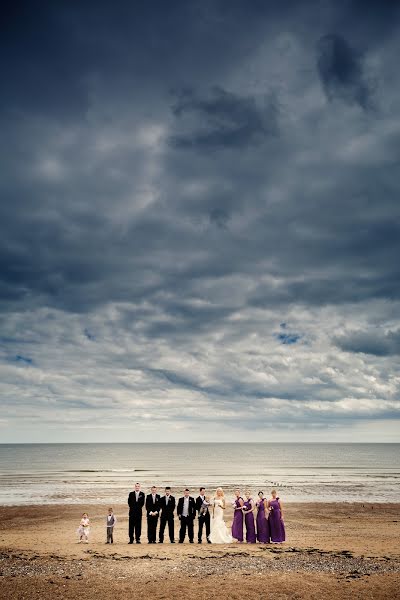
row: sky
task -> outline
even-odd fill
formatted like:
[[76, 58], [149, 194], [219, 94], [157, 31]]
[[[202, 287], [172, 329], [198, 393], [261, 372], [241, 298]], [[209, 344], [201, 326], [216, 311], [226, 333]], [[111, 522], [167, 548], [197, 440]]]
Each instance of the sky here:
[[0, 28], [0, 58], [3, 81], [0, 105], [0, 434], [1, 442], [74, 442], [263, 441], [400, 442], [400, 82], [398, 74], [400, 4], [396, 2], [349, 1], [269, 2], [259, 0], [83, 1], [79, 2], [23, 1], [5, 3]]

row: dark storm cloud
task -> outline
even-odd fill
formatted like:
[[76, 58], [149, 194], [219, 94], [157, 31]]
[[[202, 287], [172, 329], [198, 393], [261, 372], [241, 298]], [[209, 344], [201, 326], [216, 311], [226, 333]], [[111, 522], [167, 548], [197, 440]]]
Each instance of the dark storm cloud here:
[[376, 329], [368, 331], [354, 331], [334, 339], [338, 347], [347, 352], [361, 353], [370, 354], [376, 356], [382, 356], [400, 355], [400, 329], [392, 331], [384, 332]]
[[22, 110], [58, 117], [75, 117], [82, 114], [88, 107], [88, 99], [84, 83], [81, 79], [82, 69], [86, 59], [82, 44], [71, 44], [71, 30], [68, 24], [68, 20], [63, 22], [61, 15], [65, 8], [60, 4], [56, 9], [54, 4], [45, 0], [44, 2], [7, 2], [3, 5], [0, 29], [2, 51], [0, 55], [0, 63], [3, 76], [7, 82], [2, 91], [0, 105], [3, 110], [15, 112]]
[[[240, 24], [266, 20], [270, 13], [260, 8], [248, 11], [239, 1], [231, 14], [225, 15], [223, 2], [196, 12], [194, 5], [175, 4], [169, 13], [161, 4], [154, 20], [154, 12], [123, 3], [119, 12], [104, 5], [83, 4], [81, 11], [66, 6], [59, 12], [44, 4], [37, 12], [26, 4], [21, 14], [15, 8], [8, 18], [4, 43], [21, 83], [40, 95], [39, 104], [48, 118], [53, 114], [46, 101], [76, 122], [66, 127], [45, 119], [38, 122], [29, 117], [37, 112], [35, 102], [26, 105], [23, 119], [7, 121], [2, 151], [5, 176], [2, 181], [2, 223], [8, 223], [1, 240], [1, 293], [5, 309], [18, 300], [22, 306], [48, 304], [69, 310], [86, 311], [107, 301], [149, 300], [169, 313], [172, 303], [187, 321], [186, 308], [170, 298], [167, 304], [162, 292], [198, 295], [201, 282], [210, 278], [222, 282], [234, 274], [256, 278], [249, 295], [249, 305], [271, 306], [299, 301], [316, 305], [354, 301], [364, 298], [399, 298], [397, 268], [389, 258], [399, 251], [399, 225], [393, 219], [398, 187], [392, 166], [375, 166], [373, 148], [367, 166], [321, 157], [306, 169], [293, 166], [312, 143], [317, 154], [331, 145], [328, 137], [317, 138], [291, 121], [293, 111], [269, 82], [267, 53], [264, 77], [268, 85], [259, 93], [231, 90], [232, 85], [210, 85], [207, 80], [233, 71], [228, 62], [245, 58], [257, 42], [245, 34], [235, 43], [232, 56], [224, 52], [210, 62], [209, 46], [201, 36], [205, 26], [217, 48], [221, 22], [232, 33], [240, 30]], [[324, 42], [319, 57], [319, 73], [331, 94], [349, 94], [353, 102], [365, 103], [363, 61], [344, 36], [314, 36]], [[156, 199], [144, 210], [118, 221], [113, 216], [133, 206], [147, 184], [145, 172], [151, 157], [141, 146], [134, 147], [146, 97], [154, 119], [166, 125], [166, 138], [175, 140], [175, 148], [164, 147], [159, 158], [159, 172], [153, 181]], [[170, 82], [175, 83], [175, 67], [169, 76], [167, 65], [156, 68], [162, 44], [166, 44], [163, 60], [175, 56], [182, 83], [198, 78], [201, 85], [181, 94], [170, 112]], [[121, 142], [118, 137], [111, 151], [97, 151], [96, 130], [104, 128], [105, 143], [112, 130], [121, 133], [128, 118], [131, 136]], [[95, 96], [86, 76], [117, 84], [110, 97]], [[198, 62], [203, 50], [204, 68], [192, 69], [178, 48], [192, 37], [192, 50]], [[77, 97], [73, 87], [67, 92], [70, 73], [77, 85], [85, 85], [83, 112], [68, 101]], [[128, 103], [120, 115], [95, 111], [109, 102], [119, 107], [126, 92]], [[37, 63], [50, 85], [32, 85], [25, 78], [35, 71]], [[273, 287], [256, 280], [265, 270], [273, 276], [284, 275]], [[331, 184], [316, 193], [309, 187], [319, 175]], [[28, 98], [17, 90], [6, 106], [9, 110]], [[204, 311], [195, 307], [189, 321], [203, 322]], [[138, 53], [152, 74], [151, 78], [138, 70]], [[208, 316], [211, 321], [231, 312], [217, 307]], [[399, 146], [399, 139], [383, 140], [392, 154]], [[114, 79], [116, 73], [131, 74], [141, 82]], [[344, 133], [337, 141], [339, 152], [352, 135]], [[90, 94], [95, 100], [89, 101], [93, 125], [84, 116]], [[273, 188], [285, 196], [278, 203], [270, 199]], [[26, 45], [17, 49], [18, 27]], [[167, 24], [171, 27], [167, 40], [160, 33]], [[187, 154], [190, 149], [200, 150], [201, 159]], [[354, 20], [358, 5], [348, 7]], [[164, 90], [160, 96], [153, 94], [155, 85]], [[340, 23], [342, 8], [335, 15], [334, 23]], [[174, 323], [164, 323], [163, 330], [174, 329]], [[309, 69], [314, 67], [310, 42]], [[263, 40], [261, 23], [255, 31]], [[151, 331], [156, 330], [157, 320], [150, 322]], [[284, 191], [290, 182], [297, 190]], [[299, 281], [295, 274], [300, 271], [306, 275]], [[304, 26], [311, 15], [303, 12]], [[295, 106], [301, 104], [301, 93], [295, 99]], [[277, 106], [282, 102], [280, 125]], [[214, 151], [229, 149], [229, 156]], [[330, 25], [321, 21], [320, 32]], [[179, 27], [186, 18], [185, 33]], [[338, 114], [338, 130], [344, 115]], [[280, 23], [279, 12], [271, 15]]]
[[[93, 101], [93, 83], [115, 92], [114, 109], [108, 111], [107, 118], [112, 118], [119, 101], [133, 103], [147, 100], [147, 111], [152, 112], [155, 98], [174, 87], [201, 81], [210, 77], [218, 78], [219, 71], [248, 50], [257, 40], [242, 34], [243, 23], [254, 32], [261, 30], [257, 11], [248, 11], [242, 2], [228, 5], [223, 1], [198, 3], [179, 0], [168, 3], [158, 0], [147, 3], [121, 0], [114, 5], [104, 1], [85, 0], [77, 5], [66, 2], [55, 3], [48, 0], [41, 2], [23, 0], [17, 3], [7, 2], [3, 10], [0, 30], [2, 47], [0, 62], [7, 83], [0, 99], [0, 105], [6, 110], [24, 110], [58, 119], [84, 118]], [[229, 54], [224, 53], [228, 42]]]
[[[250, 144], [258, 144], [265, 136], [276, 135], [278, 131], [276, 102], [274, 98], [269, 98], [263, 106], [258, 107], [253, 97], [240, 97], [218, 87], [212, 90], [208, 98], [200, 98], [192, 91], [183, 92], [173, 108], [173, 114], [182, 121], [186, 115], [194, 116], [194, 130], [183, 134], [178, 134], [171, 139], [171, 143], [179, 148], [198, 148], [206, 150], [222, 147], [237, 147], [242, 148]], [[200, 125], [202, 129], [195, 130]]]
[[[88, 394], [87, 406], [111, 402], [126, 409], [136, 394], [151, 415], [155, 405], [163, 407], [162, 419], [180, 419], [176, 393], [188, 398], [189, 419], [196, 420], [198, 399], [212, 398], [222, 418], [250, 428], [277, 418], [279, 402], [288, 422], [323, 421], [393, 414], [397, 388], [392, 357], [397, 355], [400, 237], [398, 156], [400, 148], [396, 51], [400, 49], [393, 25], [398, 11], [389, 3], [365, 5], [359, 2], [326, 3], [326, 11], [317, 10], [321, 3], [220, 2], [152, 2], [12, 3], [3, 15], [0, 61], [7, 84], [0, 99], [0, 197], [0, 268], [1, 356], [8, 370], [3, 378], [7, 397], [18, 397], [18, 389], [33, 389], [34, 402], [41, 402], [42, 393], [76, 403], [81, 394]], [[248, 399], [266, 412], [263, 418], [243, 414]], [[374, 327], [391, 332], [370, 337]]]
[[364, 109], [371, 107], [372, 97], [372, 91], [366, 81], [363, 66], [362, 59], [357, 53], [342, 36], [335, 34], [330, 34], [320, 38], [317, 47], [318, 56], [317, 61], [318, 71], [326, 94], [329, 99], [339, 98], [347, 102], [359, 104]]

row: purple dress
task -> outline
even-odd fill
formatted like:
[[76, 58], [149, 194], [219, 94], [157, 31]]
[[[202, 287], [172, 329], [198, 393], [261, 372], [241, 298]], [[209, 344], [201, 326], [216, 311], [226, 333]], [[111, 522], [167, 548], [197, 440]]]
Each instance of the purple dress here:
[[[256, 536], [254, 516], [253, 512], [249, 512], [248, 514], [245, 514], [246, 536], [246, 543], [256, 543]], [[246, 510], [251, 510], [252, 506], [249, 499], [244, 502], [243, 508]]]
[[257, 527], [257, 538], [258, 542], [263, 543], [269, 543], [270, 539], [269, 528], [269, 524], [267, 519], [265, 515], [265, 511], [264, 500], [260, 500], [257, 504], [258, 509], [256, 521]]
[[283, 521], [281, 517], [281, 510], [279, 504], [279, 497], [274, 500], [270, 500], [269, 503], [270, 508], [272, 509], [269, 514], [269, 528], [270, 532], [271, 542], [276, 543], [280, 543], [285, 541], [285, 527]]
[[[243, 543], [243, 514], [242, 510], [234, 510], [234, 513], [232, 525], [232, 537], [238, 541]], [[243, 498], [239, 498], [235, 500], [235, 506], [239, 508], [240, 506], [240, 501]]]

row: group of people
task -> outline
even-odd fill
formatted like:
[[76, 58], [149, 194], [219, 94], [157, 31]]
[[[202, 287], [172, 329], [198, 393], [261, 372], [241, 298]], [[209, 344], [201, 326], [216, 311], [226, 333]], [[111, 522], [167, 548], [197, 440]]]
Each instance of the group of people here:
[[[198, 544], [202, 544], [203, 532], [208, 543], [229, 543], [233, 542], [262, 543], [281, 543], [285, 541], [285, 529], [282, 504], [274, 488], [269, 499], [265, 498], [263, 492], [258, 492], [258, 499], [254, 500], [249, 489], [242, 497], [240, 489], [236, 489], [232, 505], [234, 511], [232, 524], [229, 530], [224, 519], [226, 504], [224, 491], [218, 487], [213, 498], [206, 494], [205, 488], [201, 487], [197, 498], [192, 497], [188, 488], [184, 489], [184, 495], [176, 501], [168, 485], [163, 496], [158, 495], [156, 486], [151, 487], [151, 493], [146, 496], [142, 490], [140, 484], [136, 483], [128, 498], [129, 512], [129, 544], [141, 543], [143, 508], [147, 516], [147, 535], [149, 544], [156, 544], [158, 530], [158, 543], [163, 543], [167, 525], [170, 543], [175, 543], [175, 510], [180, 522], [179, 535], [179, 543], [183, 543], [187, 533], [190, 543], [194, 543], [194, 524], [197, 514], [198, 524], [197, 536]], [[88, 542], [90, 527], [89, 516], [84, 512], [78, 530], [79, 542]], [[111, 507], [109, 509], [106, 521], [107, 543], [113, 543], [113, 533], [117, 520]]]
[[147, 517], [147, 527], [148, 543], [156, 543], [158, 526], [158, 542], [163, 543], [167, 524], [170, 543], [175, 543], [175, 509], [180, 522], [179, 535], [179, 543], [183, 543], [187, 533], [190, 543], [194, 543], [194, 523], [197, 514], [198, 520], [198, 543], [201, 544], [204, 530], [207, 543], [229, 543], [234, 541], [252, 543], [281, 543], [285, 541], [285, 529], [282, 504], [275, 489], [271, 491], [271, 499], [265, 499], [263, 492], [259, 491], [257, 502], [253, 499], [250, 490], [246, 490], [245, 496], [242, 497], [240, 489], [236, 489], [232, 505], [234, 512], [231, 530], [225, 525], [224, 514], [226, 503], [223, 489], [218, 487], [212, 501], [206, 493], [205, 487], [200, 487], [198, 498], [191, 497], [189, 488], [185, 489], [184, 494], [177, 502], [171, 492], [171, 488], [167, 486], [163, 496], [158, 495], [156, 486], [151, 487], [151, 493], [146, 496], [140, 489], [140, 484], [136, 483], [128, 498], [129, 512], [129, 544], [141, 543], [142, 511], [145, 506]]

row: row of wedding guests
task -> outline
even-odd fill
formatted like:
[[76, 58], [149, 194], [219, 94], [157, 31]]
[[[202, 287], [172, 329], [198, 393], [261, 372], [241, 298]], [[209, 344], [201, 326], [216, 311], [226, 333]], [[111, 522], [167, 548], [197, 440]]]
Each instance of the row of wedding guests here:
[[[142, 508], [146, 509], [148, 544], [156, 543], [157, 537], [157, 527], [159, 523], [158, 538], [159, 543], [163, 543], [167, 525], [170, 542], [175, 543], [175, 527], [174, 518], [175, 510], [180, 521], [179, 538], [179, 543], [183, 543], [187, 532], [190, 543], [194, 543], [194, 522], [197, 513], [198, 521], [198, 543], [201, 544], [204, 530], [208, 544], [213, 542], [210, 538], [212, 520], [209, 512], [215, 508], [217, 499], [219, 508], [225, 509], [225, 499], [222, 489], [218, 488], [215, 498], [211, 501], [204, 487], [200, 488], [198, 497], [196, 499], [190, 495], [190, 490], [186, 488], [183, 496], [176, 502], [169, 486], [166, 487], [164, 497], [159, 495], [155, 486], [151, 487], [151, 493], [146, 496], [142, 490], [140, 484], [136, 483], [134, 489], [129, 495], [128, 499], [129, 511], [129, 543], [141, 543], [142, 515]], [[241, 496], [241, 490], [237, 489], [232, 503], [234, 514], [231, 529], [233, 541], [252, 543], [258, 542], [263, 543], [280, 543], [285, 541], [285, 528], [283, 518], [283, 507], [276, 490], [272, 490], [270, 499], [266, 499], [263, 492], [259, 491], [257, 502], [253, 499], [250, 490], [246, 490], [245, 495]]]

